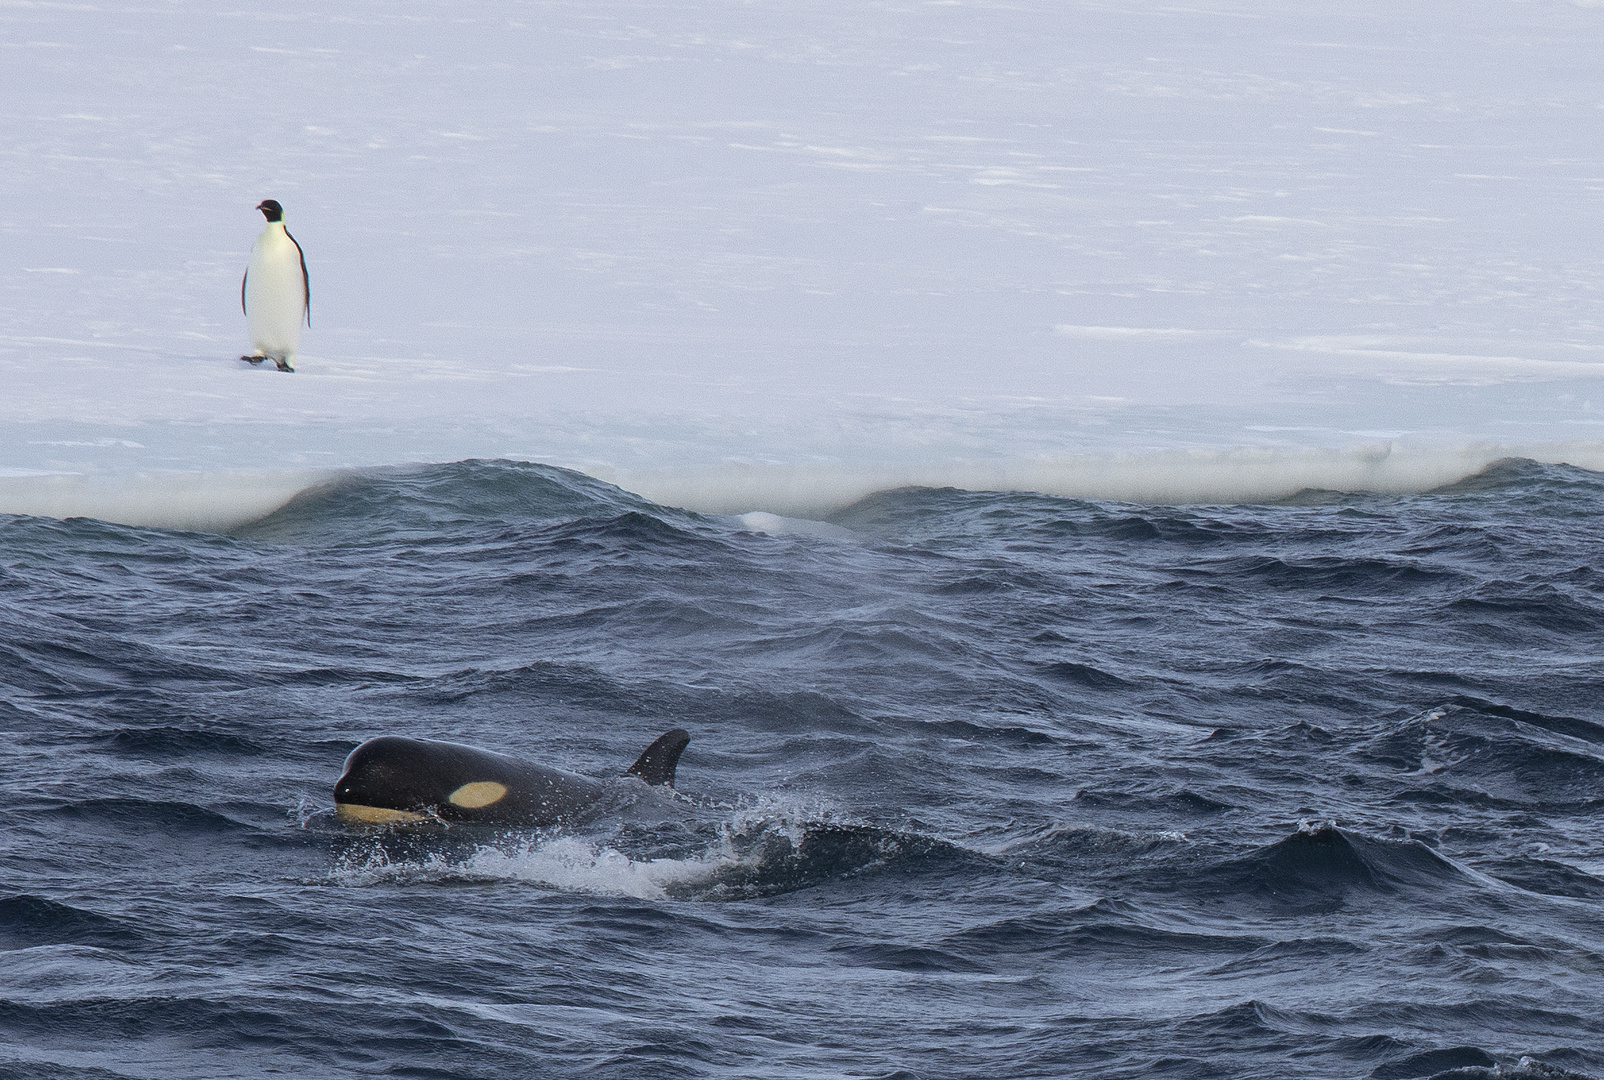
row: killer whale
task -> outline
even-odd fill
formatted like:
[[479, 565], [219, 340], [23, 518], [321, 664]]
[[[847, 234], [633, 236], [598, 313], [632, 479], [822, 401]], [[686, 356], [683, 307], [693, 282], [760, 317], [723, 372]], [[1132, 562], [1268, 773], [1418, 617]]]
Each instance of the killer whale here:
[[[605, 805], [613, 789], [601, 781], [462, 744], [383, 735], [360, 744], [346, 759], [334, 792], [337, 816], [347, 821], [380, 824], [432, 821], [543, 826], [579, 821]], [[678, 761], [691, 736], [677, 727], [656, 739], [624, 773], [654, 786], [673, 786]]]

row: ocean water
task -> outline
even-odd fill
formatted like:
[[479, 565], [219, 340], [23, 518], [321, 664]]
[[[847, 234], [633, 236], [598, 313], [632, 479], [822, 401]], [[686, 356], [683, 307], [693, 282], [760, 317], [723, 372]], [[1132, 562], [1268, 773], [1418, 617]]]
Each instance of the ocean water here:
[[[203, 532], [13, 515], [0, 520], [0, 1075], [7, 1077], [1374, 1077], [1604, 1077], [1604, 679], [1604, 574], [1599, 569], [1604, 476], [1569, 466], [1509, 460], [1424, 494], [1300, 493], [1273, 503], [1172, 506], [922, 487], [880, 490], [820, 520], [695, 514], [547, 465], [481, 460], [341, 472], [231, 532]], [[459, 740], [600, 778], [618, 775], [657, 734], [677, 725], [693, 733], [673, 793], [625, 781], [595, 819], [554, 830], [375, 829], [335, 821], [330, 792], [347, 752], [379, 733]]]

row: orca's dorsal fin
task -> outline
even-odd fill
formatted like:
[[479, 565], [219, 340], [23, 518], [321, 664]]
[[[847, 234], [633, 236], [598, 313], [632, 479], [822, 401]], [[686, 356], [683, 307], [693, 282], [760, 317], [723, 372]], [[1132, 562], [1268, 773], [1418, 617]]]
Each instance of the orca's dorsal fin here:
[[624, 774], [638, 777], [649, 785], [673, 787], [678, 760], [690, 739], [689, 733], [683, 729], [676, 728], [665, 733], [651, 744]]

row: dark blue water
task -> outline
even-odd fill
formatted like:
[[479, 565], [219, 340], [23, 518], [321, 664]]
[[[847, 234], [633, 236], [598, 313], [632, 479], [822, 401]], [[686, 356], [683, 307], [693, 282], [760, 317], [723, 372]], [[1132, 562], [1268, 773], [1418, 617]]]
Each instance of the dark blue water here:
[[[35, 518], [0, 518], [0, 801], [0, 1073], [7, 1077], [1456, 1077], [1604, 1077], [1604, 476], [1510, 461], [1452, 489], [1402, 499], [1310, 493], [1285, 505], [1172, 509], [930, 489], [883, 492], [839, 513], [840, 536], [774, 535], [652, 504], [582, 476], [536, 465], [474, 462], [354, 475], [228, 537]], [[343, 756], [378, 733], [456, 739], [599, 777], [615, 776], [661, 731], [691, 730], [675, 796], [636, 785], [598, 820], [551, 832], [343, 827], [329, 811]]]

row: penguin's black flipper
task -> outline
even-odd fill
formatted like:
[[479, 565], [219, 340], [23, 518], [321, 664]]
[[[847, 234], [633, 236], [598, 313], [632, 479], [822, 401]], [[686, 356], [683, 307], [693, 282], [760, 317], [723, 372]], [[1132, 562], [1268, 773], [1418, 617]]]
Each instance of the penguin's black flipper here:
[[[307, 326], [310, 327], [310, 290], [309, 273], [304, 255], [304, 251], [296, 240], [286, 229], [285, 234], [295, 246], [300, 259], [300, 263], [303, 277], [303, 315]], [[243, 290], [242, 292], [242, 307], [243, 305]]]
[[673, 787], [678, 760], [690, 739], [689, 732], [676, 728], [662, 735], [649, 746], [625, 774], [638, 777], [649, 785]]

